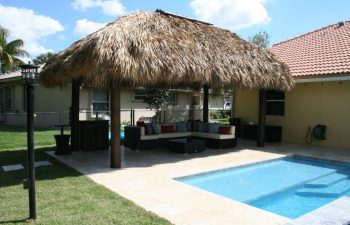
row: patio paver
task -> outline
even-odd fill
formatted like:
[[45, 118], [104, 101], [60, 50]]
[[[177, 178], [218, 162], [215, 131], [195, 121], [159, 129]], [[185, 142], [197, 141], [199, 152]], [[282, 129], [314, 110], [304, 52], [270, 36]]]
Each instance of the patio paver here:
[[286, 145], [282, 144], [272, 145], [259, 149], [255, 147], [255, 143], [241, 141], [239, 146], [233, 149], [225, 150], [208, 150], [202, 153], [194, 154], [179, 154], [173, 153], [166, 149], [159, 149], [136, 152], [123, 148], [123, 162], [122, 169], [109, 169], [109, 151], [75, 152], [67, 156], [57, 156], [50, 152], [53, 156], [84, 174], [97, 183], [104, 186], [139, 205], [147, 210], [151, 211], [177, 225], [223, 225], [227, 224], [244, 225], [279, 225], [287, 223], [289, 219], [209, 192], [175, 181], [173, 178], [225, 168], [279, 158], [289, 154], [296, 154], [350, 162], [350, 151], [295, 145]]
[[18, 170], [24, 169], [23, 165], [21, 164], [16, 164], [14, 165], [8, 165], [2, 166], [2, 168], [4, 171], [5, 172], [17, 171]]

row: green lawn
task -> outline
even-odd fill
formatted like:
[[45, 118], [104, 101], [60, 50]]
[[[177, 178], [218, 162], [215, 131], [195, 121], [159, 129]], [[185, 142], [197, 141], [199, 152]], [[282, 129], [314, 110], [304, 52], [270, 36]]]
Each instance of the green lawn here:
[[[26, 148], [27, 144], [27, 135], [26, 128], [24, 127], [19, 127], [8, 125], [1, 125], [0, 123], [0, 150]], [[60, 134], [60, 130], [52, 130], [46, 129], [48, 130], [35, 130], [34, 134], [35, 146], [44, 146], [55, 145], [55, 141], [54, 136]], [[71, 130], [66, 130], [65, 129], [64, 134], [69, 134]], [[125, 126], [121, 126], [121, 130], [123, 131]], [[123, 141], [121, 141], [121, 144], [123, 144]]]
[[225, 118], [221, 119], [211, 119], [211, 120], [216, 122], [222, 125], [229, 125], [229, 119], [228, 118]]
[[[11, 149], [26, 148], [27, 144], [27, 137], [26, 128], [24, 127], [19, 127], [7, 125], [0, 125], [0, 150], [9, 149]], [[59, 134], [60, 134], [60, 130], [35, 130], [35, 145], [38, 146], [44, 146], [56, 144], [55, 143], [54, 135]]]
[[[148, 225], [170, 224], [168, 221], [164, 220], [134, 204], [130, 201], [107, 189], [95, 183], [91, 180], [73, 169], [61, 163], [45, 153], [45, 151], [54, 150], [52, 147], [36, 147], [36, 161], [47, 160], [54, 164], [53, 166], [36, 168], [37, 208], [37, 219], [36, 224], [60, 224], [64, 225], [69, 224], [95, 224]], [[26, 167], [26, 151], [13, 149], [16, 148], [21, 148], [26, 146], [26, 133], [21, 128], [17, 130], [13, 128], [7, 130], [3, 129], [0, 130], [0, 224], [28, 224], [28, 192], [22, 188], [22, 180], [26, 178], [25, 170], [10, 172], [4, 172], [1, 167], [2, 165], [21, 164]], [[59, 131], [35, 131], [35, 145], [47, 145], [54, 144], [53, 134], [59, 134]]]

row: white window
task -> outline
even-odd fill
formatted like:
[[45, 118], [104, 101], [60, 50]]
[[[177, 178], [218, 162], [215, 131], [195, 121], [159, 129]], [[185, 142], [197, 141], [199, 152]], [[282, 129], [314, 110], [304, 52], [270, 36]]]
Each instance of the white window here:
[[24, 85], [22, 91], [23, 89], [23, 96], [22, 94], [23, 98], [23, 110], [26, 111], [27, 109], [27, 99], [26, 88]]
[[93, 99], [92, 103], [93, 105], [93, 109], [94, 113], [97, 112], [105, 112], [109, 110], [109, 98], [108, 91], [104, 90], [93, 90]]
[[5, 110], [13, 110], [13, 91], [11, 87], [5, 87]]
[[176, 95], [177, 96], [176, 92], [170, 92], [169, 100], [168, 104], [171, 105], [175, 105], [177, 104], [176, 100], [177, 101]]
[[269, 90], [267, 91], [266, 92], [266, 115], [280, 116], [284, 116], [285, 110], [285, 93], [280, 91], [273, 90]]
[[134, 91], [133, 100], [139, 102], [144, 102], [146, 98], [146, 90], [142, 90], [139, 89], [135, 90]]

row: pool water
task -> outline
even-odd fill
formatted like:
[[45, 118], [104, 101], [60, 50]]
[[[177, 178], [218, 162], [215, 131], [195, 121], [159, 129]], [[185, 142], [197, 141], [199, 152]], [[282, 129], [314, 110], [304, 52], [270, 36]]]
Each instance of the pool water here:
[[177, 178], [177, 180], [204, 190], [266, 210], [288, 218], [294, 219], [322, 206], [343, 196], [350, 196], [350, 164], [326, 161], [310, 158], [298, 156], [294, 156], [275, 160], [254, 164], [185, 177], [181, 178]]
[[[123, 141], [125, 136], [124, 131], [120, 131], [120, 140]], [[109, 132], [109, 140], [111, 140], [111, 132]]]

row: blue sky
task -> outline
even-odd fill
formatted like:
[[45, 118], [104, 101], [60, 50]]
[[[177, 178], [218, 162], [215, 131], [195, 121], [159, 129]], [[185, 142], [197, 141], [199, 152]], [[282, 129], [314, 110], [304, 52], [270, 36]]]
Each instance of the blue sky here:
[[57, 52], [67, 47], [75, 41], [103, 26], [108, 22], [113, 21], [119, 16], [138, 10], [153, 11], [158, 8], [189, 17], [210, 22], [217, 26], [231, 30], [245, 39], [264, 29], [271, 35], [271, 45], [337, 22], [349, 20], [350, 1], [346, 0], [162, 0], [49, 0], [0, 0], [0, 25], [11, 30], [11, 39], [20, 38], [25, 41], [25, 49], [29, 51], [33, 57], [48, 51]]

